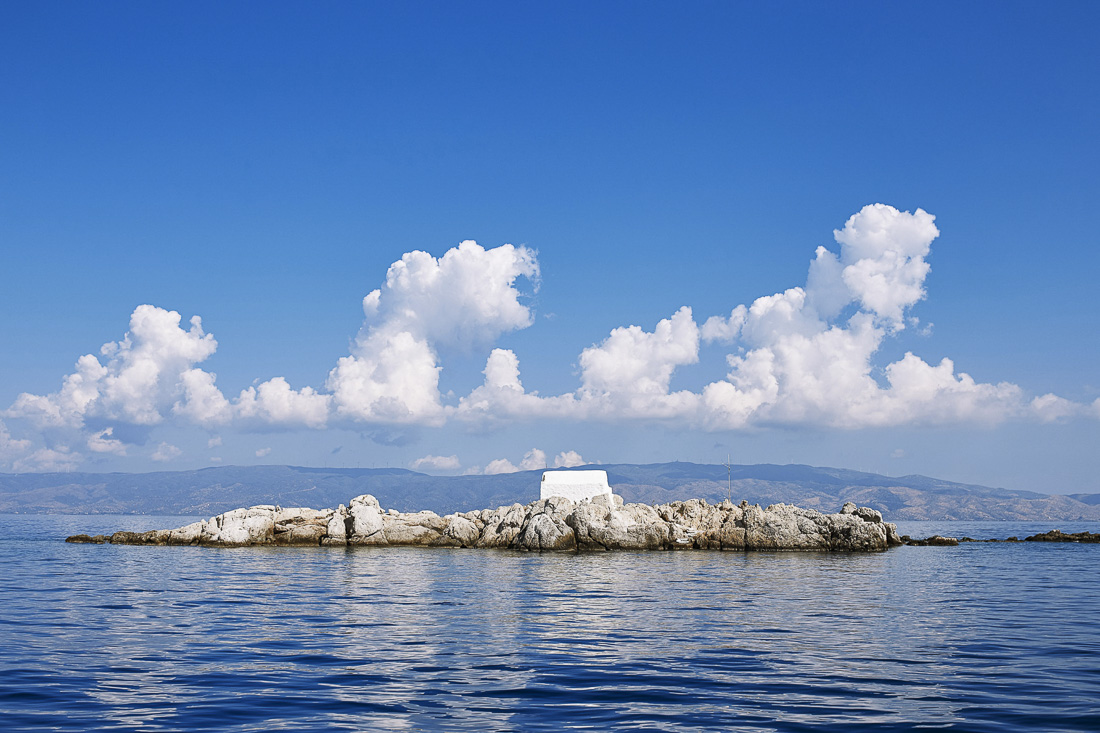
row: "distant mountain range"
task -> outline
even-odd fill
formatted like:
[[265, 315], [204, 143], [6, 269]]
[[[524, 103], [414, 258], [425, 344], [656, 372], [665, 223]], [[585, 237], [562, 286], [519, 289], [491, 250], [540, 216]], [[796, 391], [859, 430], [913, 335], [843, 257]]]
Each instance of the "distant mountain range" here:
[[[197, 470], [135, 474], [99, 473], [0, 474], [0, 513], [93, 513], [212, 515], [245, 505], [270, 504], [285, 506], [334, 507], [359, 494], [372, 493], [384, 507], [405, 511], [429, 509], [442, 514], [532, 501], [538, 498], [541, 470], [486, 476], [437, 477], [402, 469], [352, 469], [281, 466], [225, 466]], [[851, 470], [794, 465], [757, 464], [731, 467], [732, 500], [764, 504], [784, 502], [834, 513], [847, 501], [879, 509], [887, 520], [1100, 520], [1100, 494], [1051, 495], [956, 483], [920, 476], [891, 477]], [[715, 503], [727, 497], [727, 470], [725, 466], [678, 462], [646, 465], [616, 464], [588, 467], [606, 470], [613, 489], [629, 502], [659, 503], [699, 497]]]

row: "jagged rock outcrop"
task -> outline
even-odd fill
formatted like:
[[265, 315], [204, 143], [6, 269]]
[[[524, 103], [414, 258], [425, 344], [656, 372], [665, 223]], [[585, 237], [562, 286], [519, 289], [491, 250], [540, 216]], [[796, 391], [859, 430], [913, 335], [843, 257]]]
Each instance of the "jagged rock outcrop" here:
[[69, 542], [153, 545], [192, 545], [230, 547], [262, 545], [297, 546], [411, 546], [493, 548], [534, 551], [671, 550], [686, 549], [733, 550], [805, 550], [880, 551], [903, 543], [893, 524], [883, 522], [880, 512], [848, 502], [837, 515], [780, 503], [764, 508], [746, 502], [711, 504], [700, 498], [660, 505], [624, 504], [620, 496], [600, 496], [577, 504], [560, 496], [534, 502], [441, 516], [429, 511], [406, 513], [383, 509], [372, 495], [361, 495], [334, 509], [284, 508], [268, 505], [237, 509], [181, 528], [140, 532], [116, 532], [108, 538], [74, 535]]
[[653, 507], [643, 504], [631, 504], [617, 507], [618, 502], [608, 502], [606, 496], [596, 497], [603, 500], [582, 503], [567, 517], [567, 523], [573, 528], [578, 549], [591, 550], [624, 549], [647, 550], [668, 549], [672, 534], [670, 524], [663, 519]]

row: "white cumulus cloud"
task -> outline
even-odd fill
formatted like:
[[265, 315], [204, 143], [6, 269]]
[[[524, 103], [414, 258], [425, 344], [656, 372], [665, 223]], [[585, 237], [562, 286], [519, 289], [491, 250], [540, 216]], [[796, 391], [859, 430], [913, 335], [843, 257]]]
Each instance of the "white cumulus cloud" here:
[[67, 446], [60, 445], [53, 448], [43, 447], [24, 457], [17, 460], [13, 463], [13, 471], [18, 472], [68, 472], [73, 470], [83, 461], [83, 456], [70, 450]]
[[730, 369], [725, 380], [709, 384], [703, 391], [702, 423], [713, 428], [737, 428], [752, 424], [823, 425], [849, 428], [922, 423], [995, 422], [1021, 412], [1021, 391], [1013, 384], [980, 384], [965, 373], [956, 373], [949, 359], [933, 367], [911, 353], [882, 369], [885, 384], [876, 380], [874, 358], [887, 336], [905, 328], [907, 310], [924, 297], [930, 247], [939, 232], [931, 215], [919, 209], [912, 214], [881, 204], [874, 204], [853, 215], [834, 235], [840, 247], [839, 256], [820, 246], [810, 267], [806, 285], [756, 299], [745, 311], [735, 309], [726, 328], [703, 328], [708, 336], [741, 344], [742, 351], [727, 357]]
[[507, 473], [513, 473], [521, 470], [507, 459], [501, 458], [489, 462], [483, 472], [486, 475], [493, 475]]
[[533, 448], [525, 454], [519, 466], [519, 470], [537, 470], [547, 468], [547, 458], [545, 452], [537, 448]]
[[111, 426], [89, 436], [87, 443], [88, 448], [94, 452], [103, 453], [108, 453], [123, 456], [127, 455], [126, 445], [119, 440], [112, 438], [113, 430]]
[[457, 470], [462, 466], [457, 455], [443, 456], [428, 455], [411, 461], [409, 466], [414, 470], [419, 470], [423, 469], [449, 471]]
[[696, 363], [699, 357], [700, 334], [689, 307], [683, 306], [671, 318], [660, 321], [651, 333], [636, 326], [614, 329], [602, 343], [585, 349], [580, 355], [581, 383], [577, 398], [591, 409], [624, 417], [671, 417], [683, 415], [692, 409], [697, 397], [686, 391], [670, 393], [670, 381], [676, 367]]
[[537, 284], [539, 269], [533, 250], [507, 245], [488, 250], [467, 240], [437, 259], [422, 251], [408, 253], [390, 267], [383, 287], [373, 291], [363, 300], [366, 319], [349, 356], [342, 358], [330, 374], [327, 383], [337, 415], [357, 421], [438, 425], [447, 419], [438, 388], [440, 368], [437, 347], [444, 344], [467, 347], [490, 342], [505, 332], [530, 326], [533, 318], [529, 308], [520, 301], [521, 293], [514, 284], [522, 276]]
[[180, 397], [171, 408], [173, 413], [208, 428], [224, 425], [234, 418], [234, 408], [215, 384], [216, 374], [195, 368], [184, 371], [180, 376]]
[[578, 416], [579, 410], [576, 396], [572, 394], [550, 397], [541, 397], [537, 391], [527, 392], [520, 379], [519, 360], [514, 351], [497, 348], [490, 353], [484, 371], [485, 381], [466, 396], [461, 398], [454, 414], [462, 420], [490, 424], [506, 422], [510, 420], [537, 417], [573, 418]]
[[511, 463], [508, 459], [502, 458], [491, 461], [484, 470], [485, 475], [512, 473], [519, 471], [538, 470], [547, 468], [546, 454], [542, 449], [534, 448], [526, 452], [518, 466]]
[[0, 420], [0, 465], [4, 465], [9, 461], [27, 452], [31, 446], [31, 441], [24, 439], [17, 439], [13, 438], [4, 423]]
[[554, 468], [567, 468], [587, 465], [587, 463], [578, 452], [572, 450], [559, 453], [555, 458], [553, 464]]
[[504, 333], [531, 325], [532, 315], [528, 307], [520, 302], [521, 293], [515, 287], [515, 280], [523, 276], [537, 284], [540, 270], [533, 250], [508, 244], [487, 250], [469, 239], [449, 250], [440, 259], [420, 250], [408, 253], [389, 267], [384, 285], [364, 297], [365, 336], [378, 329], [409, 333], [416, 338], [439, 344], [487, 343]]
[[1034, 398], [1029, 405], [1032, 412], [1041, 422], [1055, 422], [1088, 413], [1088, 407], [1049, 393]]
[[929, 254], [931, 242], [939, 235], [933, 216], [920, 209], [913, 213], [903, 212], [884, 204], [868, 205], [849, 218], [843, 229], [834, 231], [834, 236], [841, 249], [839, 258], [821, 246], [817, 249], [807, 282], [811, 305], [822, 319], [833, 319], [843, 307], [854, 301], [864, 310], [893, 329], [904, 328], [904, 312], [925, 296], [924, 281], [931, 268], [924, 259]]
[[130, 320], [130, 329], [121, 341], [107, 343], [100, 350], [102, 359], [90, 354], [79, 357], [74, 373], [65, 376], [60, 391], [47, 395], [20, 394], [7, 412], [9, 416], [26, 418], [39, 427], [81, 427], [87, 417], [105, 418], [136, 425], [154, 425], [162, 421], [164, 412], [177, 400], [182, 391], [182, 375], [215, 352], [217, 344], [212, 335], [204, 334], [199, 316], [192, 317], [187, 331], [180, 327], [180, 313], [142, 304], [134, 310]]
[[261, 383], [258, 387], [250, 387], [242, 392], [236, 404], [237, 416], [243, 419], [255, 419], [264, 424], [297, 426], [302, 425], [312, 428], [323, 428], [328, 418], [331, 396], [315, 392], [311, 387], [305, 387], [299, 390], [293, 390], [282, 376]]
[[159, 462], [167, 462], [175, 459], [182, 455], [182, 450], [178, 447], [162, 441], [151, 456], [152, 460]]

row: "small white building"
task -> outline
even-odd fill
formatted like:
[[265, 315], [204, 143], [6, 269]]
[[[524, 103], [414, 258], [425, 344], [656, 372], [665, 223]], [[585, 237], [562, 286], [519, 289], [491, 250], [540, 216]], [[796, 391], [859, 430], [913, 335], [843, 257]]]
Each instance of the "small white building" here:
[[580, 471], [547, 471], [543, 473], [541, 484], [540, 499], [545, 499], [556, 496], [563, 497], [575, 502], [590, 500], [597, 496], [605, 495], [611, 498], [612, 492], [608, 482], [606, 471], [600, 470], [582, 470]]

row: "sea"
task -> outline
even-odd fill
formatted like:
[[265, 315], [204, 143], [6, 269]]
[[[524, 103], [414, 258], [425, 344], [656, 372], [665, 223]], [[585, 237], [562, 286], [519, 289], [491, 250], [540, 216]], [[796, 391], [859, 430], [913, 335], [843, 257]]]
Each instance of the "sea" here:
[[[538, 554], [488, 550], [393, 548], [202, 548], [65, 544], [66, 535], [181, 526], [197, 517], [0, 515], [0, 729], [7, 731], [477, 731], [647, 730], [662, 731], [1097, 731], [1100, 722], [1100, 545], [1020, 543], [895, 548], [883, 553], [716, 552], [693, 551]], [[898, 529], [913, 536], [1021, 537], [1048, 529], [1100, 531], [1100, 523], [906, 523]]]

